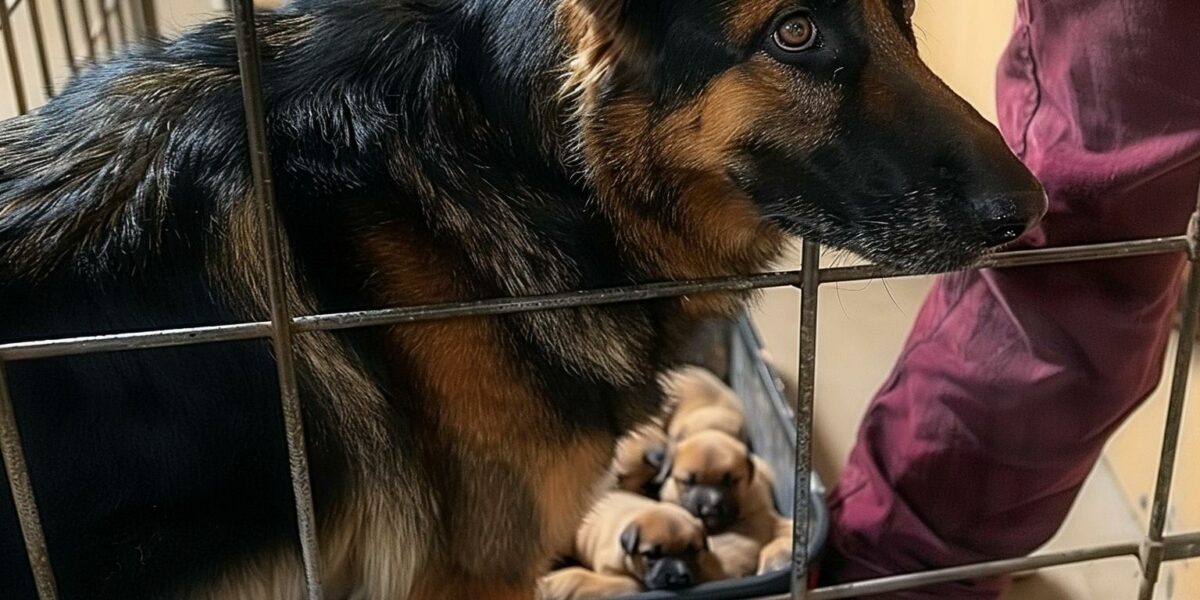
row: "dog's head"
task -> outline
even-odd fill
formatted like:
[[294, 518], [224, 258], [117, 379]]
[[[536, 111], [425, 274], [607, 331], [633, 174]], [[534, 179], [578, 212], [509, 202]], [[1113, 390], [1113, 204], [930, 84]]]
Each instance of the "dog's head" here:
[[706, 570], [703, 563], [708, 550], [707, 540], [703, 526], [696, 518], [678, 506], [662, 503], [638, 513], [620, 534], [619, 542], [624, 555], [625, 568], [649, 590], [676, 589], [693, 585], [702, 581], [705, 577]]
[[709, 532], [720, 532], [739, 518], [744, 499], [756, 492], [753, 485], [756, 472], [753, 458], [744, 443], [720, 431], [704, 431], [684, 439], [675, 446], [670, 458], [670, 475], [662, 490], [663, 501], [680, 505], [701, 520]]
[[580, 95], [580, 140], [592, 180], [608, 203], [624, 203], [616, 213], [657, 219], [655, 226], [628, 234], [652, 239], [672, 231], [689, 240], [692, 251], [727, 268], [745, 268], [776, 250], [784, 232], [855, 251], [879, 263], [903, 269], [948, 269], [966, 266], [989, 249], [1014, 241], [1045, 212], [1045, 196], [1040, 185], [1005, 145], [997, 130], [947, 87], [918, 59], [911, 21], [915, 0], [562, 0], [568, 31], [573, 32], [574, 54], [569, 88]]

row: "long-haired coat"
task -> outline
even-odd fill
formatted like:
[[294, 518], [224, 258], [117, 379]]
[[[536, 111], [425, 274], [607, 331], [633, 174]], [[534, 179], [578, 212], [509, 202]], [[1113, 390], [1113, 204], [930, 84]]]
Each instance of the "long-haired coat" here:
[[[291, 305], [306, 312], [439, 303], [742, 273], [762, 268], [780, 253], [788, 235], [806, 235], [901, 268], [954, 268], [1019, 235], [1043, 208], [1041, 189], [986, 122], [937, 80], [915, 56], [909, 0], [305, 0], [258, 16], [270, 146], [283, 222]], [[621, 434], [658, 411], [657, 375], [696, 320], [735, 310], [740, 295], [710, 296], [296, 336], [299, 369], [328, 598], [527, 599], [554, 552], [568, 543]], [[32, 114], [0, 123], [0, 342], [258, 320], [268, 315], [231, 22], [219, 18], [172, 41], [147, 43], [80, 74], [58, 98]], [[65, 598], [299, 598], [302, 580], [272, 354], [265, 340], [14, 362], [7, 367], [54, 569]], [[29, 598], [34, 592], [7, 486], [0, 486], [0, 597]]]

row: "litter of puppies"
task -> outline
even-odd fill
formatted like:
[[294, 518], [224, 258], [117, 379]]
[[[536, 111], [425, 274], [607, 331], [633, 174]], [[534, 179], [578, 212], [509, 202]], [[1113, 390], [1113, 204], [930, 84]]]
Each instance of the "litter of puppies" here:
[[538, 590], [538, 600], [586, 600], [608, 598], [649, 590], [671, 590], [707, 582], [773, 572], [790, 568], [792, 520], [779, 515], [774, 502], [775, 475], [768, 463], [752, 453], [746, 442], [742, 402], [727, 385], [708, 371], [697, 367], [681, 367], [660, 378], [666, 397], [666, 418], [639, 428], [620, 440], [611, 467], [611, 486], [594, 505], [578, 531], [564, 567], [542, 578]]

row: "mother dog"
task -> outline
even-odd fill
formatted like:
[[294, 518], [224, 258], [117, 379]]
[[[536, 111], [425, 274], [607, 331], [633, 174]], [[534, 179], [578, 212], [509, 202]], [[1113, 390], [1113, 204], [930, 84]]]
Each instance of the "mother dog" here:
[[[259, 17], [271, 151], [285, 232], [292, 305], [305, 312], [438, 303], [741, 273], [765, 267], [791, 235], [806, 235], [899, 268], [955, 268], [1020, 235], [1044, 208], [1041, 190], [989, 125], [923, 67], [915, 52], [908, 0], [303, 0]], [[694, 321], [734, 310], [739, 296], [716, 294], [672, 300], [298, 336], [298, 361], [329, 598], [528, 599], [554, 551], [568, 543], [620, 434], [654, 414], [660, 401], [655, 376]], [[223, 323], [267, 317], [231, 23], [217, 19], [174, 41], [144, 45], [82, 74], [55, 101], [0, 128], [0, 341]], [[8, 367], [56, 575], [67, 598], [298, 598], [302, 583], [271, 352], [264, 341], [50, 359]], [[26, 599], [33, 590], [7, 488], [0, 495], [0, 596]]]

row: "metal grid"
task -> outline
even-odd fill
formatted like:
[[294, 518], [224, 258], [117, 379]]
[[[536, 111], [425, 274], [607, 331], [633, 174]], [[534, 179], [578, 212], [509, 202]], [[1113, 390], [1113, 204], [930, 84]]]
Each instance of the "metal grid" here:
[[[270, 174], [253, 7], [253, 0], [232, 1], [255, 194], [263, 227], [272, 318], [268, 321], [0, 344], [0, 449], [40, 599], [57, 599], [57, 590], [15, 422], [4, 366], [8, 362], [83, 354], [269, 338], [274, 344], [308, 600], [322, 598], [319, 555], [293, 355], [292, 336], [312, 332], [632, 302], [710, 292], [792, 287], [801, 291], [799, 388], [795, 492], [794, 564], [807, 564], [808, 521], [818, 305], [818, 288], [829, 283], [909, 276], [871, 265], [821, 269], [819, 244], [805, 241], [800, 270], [700, 280], [667, 282], [539, 296], [340, 313], [292, 316], [286, 301], [275, 200]], [[1154, 239], [997, 253], [978, 262], [980, 268], [1005, 268], [1185, 252], [1191, 264], [1179, 344], [1176, 352], [1151, 517], [1144, 540], [901, 575], [808, 591], [804, 571], [794, 569], [792, 593], [762, 600], [829, 600], [876, 595], [934, 584], [1121, 557], [1136, 557], [1143, 571], [1138, 600], [1150, 600], [1164, 562], [1200, 557], [1200, 532], [1168, 536], [1164, 534], [1192, 354], [1200, 313], [1200, 197], [1187, 234]], [[74, 14], [80, 19], [87, 61], [115, 52], [132, 38], [157, 36], [154, 0], [126, 0], [132, 17], [128, 19], [121, 0], [96, 0], [93, 9], [80, 0]], [[18, 112], [28, 110], [10, 14], [24, 2], [29, 12], [42, 85], [48, 97], [55, 92], [37, 0], [0, 0], [0, 29]], [[59, 31], [70, 71], [75, 73], [82, 59], [75, 57], [65, 0], [55, 0]]]

